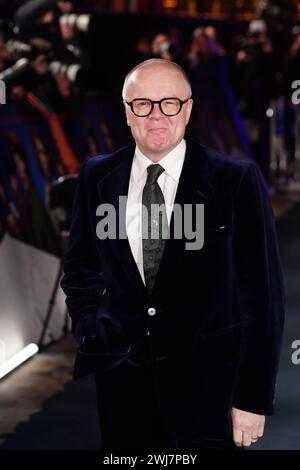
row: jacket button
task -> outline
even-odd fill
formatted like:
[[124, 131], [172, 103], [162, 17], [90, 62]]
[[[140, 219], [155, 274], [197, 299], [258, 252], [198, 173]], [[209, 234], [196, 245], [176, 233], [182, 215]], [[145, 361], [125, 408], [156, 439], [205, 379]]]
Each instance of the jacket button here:
[[148, 315], [150, 316], [154, 316], [156, 313], [156, 309], [152, 307], [148, 309]]

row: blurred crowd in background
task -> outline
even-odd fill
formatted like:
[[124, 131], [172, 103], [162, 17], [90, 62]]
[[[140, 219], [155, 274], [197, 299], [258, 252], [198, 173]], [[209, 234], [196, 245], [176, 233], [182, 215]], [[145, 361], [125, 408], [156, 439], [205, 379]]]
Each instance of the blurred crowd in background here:
[[[60, 252], [51, 234], [56, 226], [49, 223], [49, 212], [55, 208], [51, 206], [51, 190], [59, 178], [76, 174], [82, 161], [86, 157], [110, 151], [131, 140], [122, 111], [121, 88], [125, 75], [135, 64], [152, 57], [159, 57], [179, 63], [187, 73], [192, 84], [194, 109], [188, 132], [202, 143], [239, 158], [252, 158], [256, 160], [269, 184], [270, 192], [287, 191], [292, 184], [300, 178], [300, 119], [299, 106], [292, 97], [300, 79], [300, 27], [298, 23], [297, 1], [257, 1], [254, 14], [249, 21], [231, 19], [210, 21], [201, 17], [200, 2], [184, 2], [194, 6], [194, 16], [159, 15], [158, 6], [162, 2], [152, 2], [157, 11], [146, 16], [142, 9], [134, 15], [120, 7], [126, 2], [104, 2], [60, 0], [7, 1], [0, 2], [0, 80], [5, 83], [6, 105], [0, 107], [0, 135], [2, 151], [0, 175], [0, 235], [6, 232], [55, 255]], [[109, 12], [111, 3], [119, 3], [119, 13]]]

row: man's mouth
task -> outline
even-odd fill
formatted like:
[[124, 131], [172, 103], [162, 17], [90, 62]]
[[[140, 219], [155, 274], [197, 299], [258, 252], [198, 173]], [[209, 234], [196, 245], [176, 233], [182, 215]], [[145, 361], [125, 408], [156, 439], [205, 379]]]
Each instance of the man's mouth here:
[[156, 133], [163, 132], [167, 130], [167, 128], [151, 128], [147, 130], [149, 131], [147, 132]]

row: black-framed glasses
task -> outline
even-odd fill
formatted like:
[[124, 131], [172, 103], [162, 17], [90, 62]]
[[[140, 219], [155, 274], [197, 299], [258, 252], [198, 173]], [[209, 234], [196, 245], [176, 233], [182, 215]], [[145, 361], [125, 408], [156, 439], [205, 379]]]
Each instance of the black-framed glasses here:
[[171, 98], [164, 98], [158, 101], [154, 101], [146, 98], [138, 98], [134, 99], [130, 102], [125, 101], [127, 105], [129, 105], [132, 111], [136, 116], [141, 117], [145, 117], [150, 115], [154, 108], [154, 104], [158, 104], [161, 112], [166, 116], [174, 116], [180, 113], [183, 105], [192, 98], [189, 98], [185, 100], [181, 100], [178, 98], [169, 97]]

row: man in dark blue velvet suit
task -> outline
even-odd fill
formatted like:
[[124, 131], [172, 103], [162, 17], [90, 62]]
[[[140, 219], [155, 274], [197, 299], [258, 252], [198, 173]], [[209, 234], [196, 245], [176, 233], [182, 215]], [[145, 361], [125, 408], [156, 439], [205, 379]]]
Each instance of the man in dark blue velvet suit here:
[[[284, 319], [284, 298], [282, 276], [272, 210], [265, 184], [255, 163], [224, 156], [184, 137], [192, 107], [191, 90], [186, 75], [177, 64], [153, 58], [135, 67], [125, 79], [123, 94], [126, 115], [135, 143], [114, 153], [89, 159], [82, 167], [74, 207], [69, 248], [65, 261], [65, 273], [62, 282], [78, 348], [74, 374], [75, 378], [92, 373], [96, 379], [103, 449], [215, 449], [249, 446], [263, 435], [265, 416], [274, 413], [274, 398]], [[165, 212], [158, 221], [167, 220], [169, 231], [167, 240], [146, 240], [142, 231], [141, 202], [164, 200]], [[179, 237], [173, 207], [192, 208], [181, 227], [197, 214], [196, 207], [204, 207], [204, 223], [193, 225], [204, 234], [204, 243], [192, 248], [186, 243], [191, 241], [185, 229]], [[109, 226], [105, 237], [100, 229], [108, 220], [102, 208], [115, 210], [116, 231]], [[126, 199], [125, 209], [119, 201]]]

